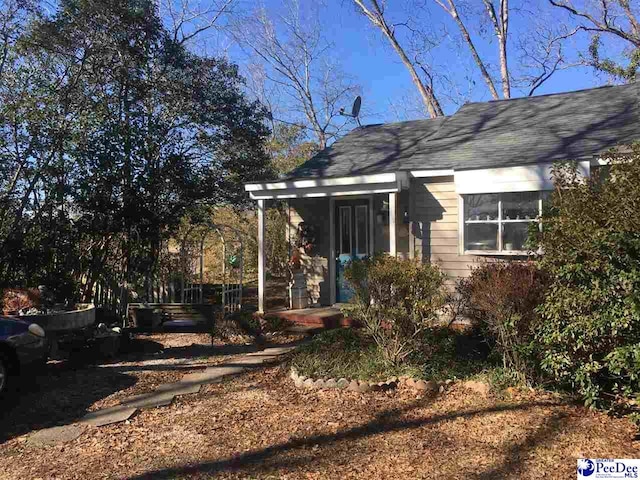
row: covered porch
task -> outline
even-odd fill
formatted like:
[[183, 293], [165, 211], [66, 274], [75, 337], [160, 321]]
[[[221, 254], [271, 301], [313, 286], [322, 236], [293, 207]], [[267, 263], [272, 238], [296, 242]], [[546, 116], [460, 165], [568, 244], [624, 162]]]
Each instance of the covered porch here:
[[[383, 251], [394, 256], [413, 257], [415, 238], [411, 221], [408, 171], [347, 177], [314, 179], [305, 179], [265, 183], [246, 184], [245, 189], [257, 203], [258, 225], [258, 311], [265, 314], [266, 298], [266, 268], [265, 245], [266, 210], [270, 202], [285, 200], [288, 214], [287, 240], [292, 247], [292, 254], [298, 255], [301, 271], [304, 275], [309, 310], [277, 314], [299, 322], [304, 317], [324, 316], [333, 322], [339, 313], [338, 309], [327, 310], [320, 307], [330, 307], [349, 300], [349, 290], [344, 281], [344, 268], [349, 261]], [[312, 309], [324, 314], [313, 314]]]

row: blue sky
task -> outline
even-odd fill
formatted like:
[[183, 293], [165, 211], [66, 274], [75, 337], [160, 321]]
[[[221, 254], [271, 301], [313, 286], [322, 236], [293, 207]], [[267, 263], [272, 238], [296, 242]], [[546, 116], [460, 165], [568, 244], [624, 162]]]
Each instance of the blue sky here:
[[[407, 71], [379, 31], [375, 30], [366, 18], [357, 11], [351, 0], [325, 0], [318, 9], [319, 21], [325, 37], [332, 43], [331, 60], [340, 63], [343, 69], [361, 88], [363, 99], [363, 123], [377, 123], [424, 117], [419, 97]], [[485, 101], [491, 99], [488, 90], [471, 61], [471, 57], [466, 45], [454, 46], [459, 33], [450, 17], [430, 0], [422, 0], [429, 10], [415, 12], [406, 10], [410, 0], [388, 0], [388, 17], [393, 21], [413, 20], [418, 27], [427, 23], [445, 38], [445, 43], [434, 50], [431, 60], [438, 71], [446, 71], [451, 83], [460, 88], [438, 86], [437, 92], [447, 114], [454, 113], [464, 101]], [[546, 0], [512, 0], [510, 39], [511, 66], [516, 66], [518, 51], [515, 44], [522, 32], [530, 32], [564, 21], [568, 18], [563, 12], [548, 6]], [[607, 84], [609, 79], [587, 67], [577, 67], [558, 72], [537, 91], [536, 95], [582, 89]], [[492, 67], [497, 68], [497, 45], [492, 38], [490, 25], [475, 24], [468, 20], [468, 25], [481, 56]], [[564, 48], [575, 61], [577, 51], [587, 51], [588, 39], [584, 36], [571, 39]], [[282, 0], [265, 0], [262, 4], [271, 16], [282, 12], [283, 4]], [[227, 54], [242, 67], [244, 59], [242, 51], [228, 42]], [[519, 13], [519, 8], [540, 9], [535, 15]], [[512, 87], [512, 97], [525, 95], [527, 90]], [[398, 26], [398, 37], [403, 41], [408, 31]], [[311, 8], [311, 0], [300, 0], [301, 9]], [[248, 2], [241, 5], [250, 10], [255, 4]], [[467, 3], [482, 5], [479, 0]], [[478, 18], [466, 12], [469, 18]], [[500, 89], [498, 81], [495, 86]]]

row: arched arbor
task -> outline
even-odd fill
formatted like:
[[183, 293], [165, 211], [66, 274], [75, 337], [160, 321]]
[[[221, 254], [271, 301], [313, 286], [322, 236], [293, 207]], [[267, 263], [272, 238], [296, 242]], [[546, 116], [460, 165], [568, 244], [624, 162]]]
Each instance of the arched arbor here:
[[[175, 301], [185, 304], [219, 303], [224, 313], [238, 311], [242, 308], [243, 298], [244, 263], [246, 242], [244, 233], [229, 225], [208, 223], [191, 226], [184, 235], [180, 242], [179, 258], [180, 272], [180, 290], [179, 297]], [[217, 255], [208, 256], [205, 248], [207, 239], [211, 235], [215, 235], [218, 241], [216, 247], [220, 249]], [[213, 292], [205, 292], [205, 276], [213, 280], [214, 288]], [[205, 265], [206, 258], [216, 260]]]

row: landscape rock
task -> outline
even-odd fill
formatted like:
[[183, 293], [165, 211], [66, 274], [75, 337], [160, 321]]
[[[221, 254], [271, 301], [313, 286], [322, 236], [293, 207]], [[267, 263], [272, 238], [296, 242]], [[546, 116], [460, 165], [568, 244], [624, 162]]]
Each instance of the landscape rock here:
[[348, 387], [349, 386], [349, 382], [348, 380], [344, 378], [340, 378], [337, 382], [337, 387], [341, 389], [344, 389]]
[[426, 382], [423, 380], [419, 380], [416, 382], [414, 382], [413, 388], [420, 391], [425, 391], [428, 389], [427, 382]]
[[407, 387], [414, 388], [415, 386], [416, 381], [412, 378], [408, 378], [405, 383]]
[[337, 382], [335, 379], [331, 378], [325, 382], [325, 388], [334, 389], [338, 387]]
[[426, 382], [427, 387], [427, 391], [432, 392], [430, 393], [435, 393], [439, 391], [439, 384], [436, 382], [432, 380]]
[[322, 379], [317, 379], [314, 383], [314, 388], [319, 389], [325, 388], [325, 381]]
[[360, 393], [365, 393], [370, 391], [371, 389], [369, 384], [370, 383], [361, 381], [360, 383], [359, 381], [359, 386], [358, 391], [362, 392]]
[[347, 389], [348, 391], [352, 391], [359, 392], [360, 387], [359, 383], [355, 380], [352, 380], [348, 385]]
[[474, 392], [478, 394], [486, 397], [489, 393], [491, 387], [485, 382], [474, 380], [470, 380], [462, 383], [462, 386], [466, 389]]
[[290, 372], [290, 378], [295, 382], [298, 378], [299, 376], [296, 370], [292, 368]]
[[312, 389], [315, 387], [315, 383], [313, 379], [309, 378], [307, 378], [303, 383], [303, 387], [307, 389]]
[[299, 376], [294, 382], [295, 387], [298, 388], [303, 388], [304, 384], [304, 382]]

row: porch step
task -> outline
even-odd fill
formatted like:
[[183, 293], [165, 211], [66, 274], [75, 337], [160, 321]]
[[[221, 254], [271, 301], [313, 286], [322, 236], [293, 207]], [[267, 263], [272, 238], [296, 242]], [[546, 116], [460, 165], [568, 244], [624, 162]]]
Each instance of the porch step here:
[[328, 328], [335, 328], [347, 326], [353, 326], [351, 319], [345, 317], [339, 309], [330, 307], [324, 308], [310, 308], [294, 310], [286, 310], [267, 312], [264, 317], [275, 317], [283, 319], [298, 325], [310, 326]]

